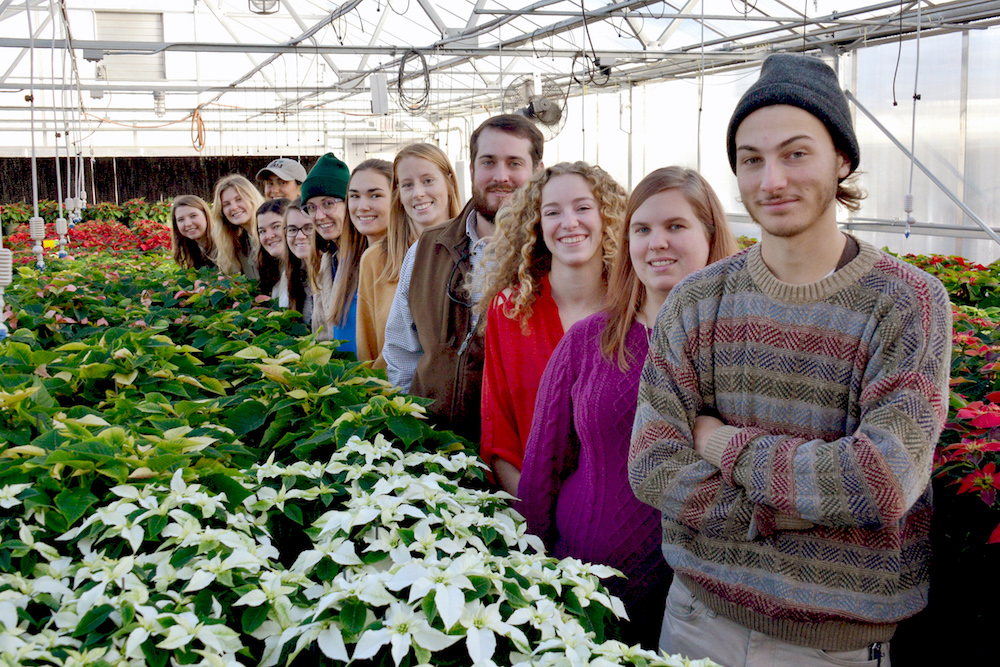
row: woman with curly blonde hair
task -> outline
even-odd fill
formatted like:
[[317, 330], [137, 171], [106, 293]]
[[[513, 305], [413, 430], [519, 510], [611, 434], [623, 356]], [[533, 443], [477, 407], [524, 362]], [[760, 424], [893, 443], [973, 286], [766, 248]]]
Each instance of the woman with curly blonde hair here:
[[536, 174], [497, 215], [496, 228], [483, 263], [491, 267], [484, 279], [483, 297], [476, 309], [486, 314], [484, 378], [482, 392], [482, 458], [496, 473], [500, 484], [512, 495], [516, 493], [539, 382], [548, 359], [566, 330], [576, 322], [604, 308], [608, 278], [625, 212], [626, 193], [602, 168], [581, 162], [559, 163]]
[[229, 276], [241, 273], [254, 280], [259, 279], [258, 258], [260, 247], [256, 219], [256, 211], [264, 202], [263, 197], [249, 180], [240, 175], [232, 174], [220, 179], [215, 185], [212, 209], [212, 216], [215, 223], [212, 227], [215, 255], [214, 260], [222, 274]]

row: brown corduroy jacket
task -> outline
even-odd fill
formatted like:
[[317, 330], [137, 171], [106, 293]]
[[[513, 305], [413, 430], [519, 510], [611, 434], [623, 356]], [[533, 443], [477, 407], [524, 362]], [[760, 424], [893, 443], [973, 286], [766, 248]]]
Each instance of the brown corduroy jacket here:
[[470, 298], [464, 287], [468, 274], [472, 271], [470, 239], [466, 233], [466, 220], [472, 209], [470, 203], [451, 221], [424, 231], [418, 242], [409, 291], [409, 305], [423, 352], [418, 364], [411, 387], [411, 393], [436, 400], [429, 409], [437, 425], [455, 432], [477, 443], [481, 432], [480, 406], [484, 353], [483, 335], [473, 326]]

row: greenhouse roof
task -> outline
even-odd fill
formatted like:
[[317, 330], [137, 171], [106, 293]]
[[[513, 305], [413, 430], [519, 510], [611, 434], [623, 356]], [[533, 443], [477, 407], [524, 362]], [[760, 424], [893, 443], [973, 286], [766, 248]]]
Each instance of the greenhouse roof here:
[[[342, 3], [319, 0], [146, 0], [138, 11], [130, 0], [0, 0], [0, 128], [29, 132], [32, 110], [36, 129], [55, 129], [71, 114], [82, 131], [162, 128], [196, 136], [206, 125], [296, 120], [300, 128], [325, 125], [336, 114], [345, 135], [376, 131], [389, 122], [431, 127], [450, 118], [521, 109], [541, 98], [554, 100], [602, 89], [691, 77], [752, 65], [774, 51], [838, 54], [890, 41], [952, 31], [985, 28], [1000, 21], [1000, 2], [893, 2], [738, 0], [623, 0], [615, 3], [595, 0], [352, 0]], [[34, 110], [24, 97], [33, 93]]]

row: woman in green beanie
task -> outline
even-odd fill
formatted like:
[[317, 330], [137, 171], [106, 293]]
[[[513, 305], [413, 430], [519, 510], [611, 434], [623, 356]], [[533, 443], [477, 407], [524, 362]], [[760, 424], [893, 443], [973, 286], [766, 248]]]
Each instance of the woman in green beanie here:
[[316, 247], [320, 262], [310, 264], [310, 281], [313, 292], [312, 330], [317, 334], [317, 340], [342, 340], [341, 350], [356, 353], [356, 320], [359, 267], [361, 256], [367, 248], [367, 239], [352, 225], [347, 223], [347, 208], [345, 202], [350, 174], [347, 164], [328, 152], [319, 159], [302, 184], [303, 211], [313, 222], [317, 236]]

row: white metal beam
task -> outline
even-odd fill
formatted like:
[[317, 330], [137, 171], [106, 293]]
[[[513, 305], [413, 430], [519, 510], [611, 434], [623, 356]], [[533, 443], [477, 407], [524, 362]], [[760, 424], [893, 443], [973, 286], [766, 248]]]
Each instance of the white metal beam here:
[[[657, 48], [661, 46], [680, 28], [682, 18], [673, 18], [666, 28], [657, 39], [654, 44]], [[694, 8], [698, 5], [700, 0], [688, 0], [684, 7], [679, 10], [678, 14], [682, 17], [689, 17], [693, 12]]]
[[[294, 3], [289, 0], [285, 0], [285, 7], [299, 28], [304, 32], [308, 31], [308, 28], [294, 8]], [[339, 78], [342, 74], [328, 54], [322, 54], [325, 61], [331, 69]], [[319, 43], [314, 34], [307, 39], [313, 44], [318, 45]]]
[[[0, 83], [4, 83], [20, 63], [23, 58], [30, 50], [26, 48], [20, 51], [14, 59], [7, 71], [0, 77]], [[42, 32], [51, 22], [51, 15], [47, 14], [44, 21], [43, 21], [34, 32], [33, 39], [38, 40]]]
[[447, 28], [430, 0], [417, 0], [420, 6], [439, 32], [443, 38], [448, 32]]

